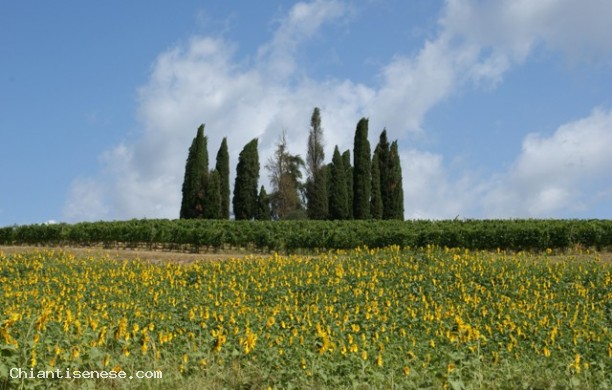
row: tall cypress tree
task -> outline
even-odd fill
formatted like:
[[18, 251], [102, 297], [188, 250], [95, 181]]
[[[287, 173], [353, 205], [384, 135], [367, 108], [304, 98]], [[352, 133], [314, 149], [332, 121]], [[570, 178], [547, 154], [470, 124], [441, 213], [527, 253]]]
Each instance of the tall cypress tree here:
[[260, 169], [258, 151], [258, 140], [256, 138], [245, 145], [239, 156], [234, 187], [233, 197], [232, 201], [235, 218], [237, 220], [254, 219], [257, 205], [257, 189]]
[[311, 119], [311, 126], [308, 139], [308, 145], [306, 166], [308, 175], [306, 186], [307, 212], [308, 218], [313, 219], [323, 219], [327, 218], [328, 210], [328, 200], [324, 165], [323, 132], [322, 132], [320, 112], [319, 108], [315, 106]]
[[319, 167], [313, 177], [312, 181], [307, 182], [307, 212], [308, 218], [320, 220], [328, 218], [328, 206], [327, 181], [326, 172], [327, 174], [326, 166], [324, 166]]
[[263, 185], [262, 185], [259, 192], [257, 199], [257, 208], [255, 218], [257, 220], [271, 220], [271, 215], [270, 200], [265, 189]]
[[216, 165], [215, 170], [219, 173], [220, 195], [220, 208], [219, 219], [229, 219], [230, 192], [229, 173], [230, 175], [229, 160], [229, 154], [228, 150], [227, 139], [224, 137], [216, 156]]
[[398, 144], [396, 140], [391, 144], [390, 151], [390, 159], [389, 180], [390, 202], [391, 203], [390, 210], [389, 219], [395, 219], [404, 220], [404, 200], [401, 165], [398, 149]]
[[368, 119], [362, 118], [357, 125], [354, 140], [354, 146], [353, 157], [354, 161], [353, 168], [353, 215], [355, 219], [369, 219], [370, 215], [371, 176], [371, 166], [370, 145], [368, 139]]
[[383, 215], [383, 205], [381, 191], [381, 172], [379, 158], [379, 147], [377, 146], [374, 153], [372, 160], [371, 173], [371, 182], [372, 180], [371, 188], [370, 211], [372, 219], [382, 219]]
[[347, 188], [347, 202], [348, 212], [347, 219], [353, 219], [353, 168], [351, 165], [351, 159], [350, 150], [347, 149], [342, 155], [343, 166], [345, 171], [346, 182]]
[[220, 219], [221, 211], [221, 193], [220, 174], [216, 169], [210, 172], [205, 194], [204, 201], [206, 207], [204, 209], [203, 218], [210, 219]]
[[184, 179], [182, 187], [182, 199], [180, 213], [180, 218], [200, 218], [203, 216], [204, 206], [203, 201], [208, 173], [207, 139], [204, 135], [204, 123], [198, 128], [197, 133], [190, 146], [186, 163]]
[[329, 208], [329, 218], [333, 220], [340, 220], [347, 219], [349, 214], [346, 178], [345, 168], [343, 164], [343, 160], [340, 154], [337, 146], [336, 145], [334, 152], [330, 169], [330, 185]]
[[376, 148], [377, 158], [379, 166], [380, 178], [380, 189], [383, 209], [382, 214], [382, 219], [390, 219], [391, 212], [390, 185], [389, 172], [391, 167], [390, 152], [390, 146], [387, 137], [386, 129], [383, 129], [380, 135], [379, 141]]

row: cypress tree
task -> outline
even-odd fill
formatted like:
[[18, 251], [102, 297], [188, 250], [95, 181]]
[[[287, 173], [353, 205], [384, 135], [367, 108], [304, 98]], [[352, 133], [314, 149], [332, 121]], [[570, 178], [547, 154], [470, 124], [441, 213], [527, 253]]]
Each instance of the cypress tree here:
[[371, 176], [372, 183], [371, 188], [370, 211], [372, 219], [382, 219], [383, 213], [383, 205], [381, 191], [381, 172], [379, 160], [379, 149], [377, 146], [372, 159]]
[[200, 218], [203, 216], [204, 206], [203, 201], [208, 172], [207, 138], [204, 135], [204, 123], [198, 128], [197, 133], [190, 146], [186, 163], [184, 179], [182, 187], [182, 199], [180, 213], [180, 218]]
[[346, 178], [346, 173], [342, 158], [336, 145], [334, 152], [330, 169], [330, 186], [329, 209], [329, 218], [333, 220], [342, 220], [348, 218], [348, 202]]
[[353, 219], [353, 168], [351, 165], [351, 161], [350, 150], [347, 149], [342, 155], [343, 165], [345, 170], [345, 174], [347, 189], [347, 200], [348, 214], [347, 219]]
[[208, 185], [207, 184], [204, 200], [206, 206], [204, 209], [203, 217], [207, 219], [221, 219], [221, 190], [220, 175], [218, 171], [215, 170], [210, 172], [209, 176]]
[[323, 219], [327, 218], [328, 210], [328, 201], [325, 172], [323, 164], [324, 160], [323, 135], [321, 125], [320, 111], [318, 107], [315, 107], [311, 119], [311, 126], [308, 139], [307, 162], [306, 166], [308, 175], [306, 186], [307, 212], [308, 218], [313, 219]]
[[318, 168], [311, 181], [307, 182], [307, 214], [309, 219], [323, 220], [327, 218], [328, 214], [328, 203], [327, 186], [326, 167], [322, 166]]
[[395, 219], [404, 220], [404, 200], [401, 165], [398, 149], [398, 144], [396, 140], [391, 144], [390, 151], [390, 159], [389, 180], [390, 202], [391, 203], [390, 210], [389, 219]]
[[257, 203], [257, 188], [259, 176], [259, 168], [260, 170], [258, 151], [258, 140], [256, 138], [245, 145], [239, 156], [236, 173], [232, 203], [235, 217], [236, 220], [254, 219]]
[[220, 210], [219, 219], [229, 219], [230, 192], [229, 173], [230, 175], [229, 160], [229, 154], [228, 150], [227, 139], [224, 137], [216, 156], [216, 163], [215, 170], [219, 173], [220, 189]]
[[269, 197], [266, 192], [264, 186], [262, 185], [259, 193], [257, 199], [257, 208], [255, 218], [257, 220], [271, 220], [271, 214], [270, 201]]
[[353, 217], [356, 219], [369, 219], [370, 215], [371, 176], [371, 166], [370, 145], [368, 139], [368, 119], [362, 118], [358, 123], [355, 134], [353, 156], [354, 161], [353, 168]]
[[378, 144], [376, 148], [378, 155], [378, 160], [380, 176], [380, 190], [382, 202], [382, 219], [390, 219], [391, 211], [390, 186], [389, 171], [391, 166], [390, 153], [390, 146], [387, 137], [386, 129], [383, 129], [380, 135]]

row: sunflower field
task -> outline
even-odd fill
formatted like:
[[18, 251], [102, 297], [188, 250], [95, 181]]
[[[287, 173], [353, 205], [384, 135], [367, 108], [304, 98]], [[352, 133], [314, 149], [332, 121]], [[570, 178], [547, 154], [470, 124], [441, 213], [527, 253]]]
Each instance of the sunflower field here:
[[[315, 255], [282, 255], [254, 256], [218, 261], [198, 261], [188, 264], [144, 262], [95, 255], [81, 258], [59, 250], [7, 255], [0, 253], [0, 388], [399, 388], [463, 389], [574, 388], [597, 389], [612, 388], [612, 263], [601, 261], [596, 254], [559, 254], [450, 249], [431, 246], [416, 249], [393, 246], [379, 249], [337, 250]], [[136, 372], [140, 370], [164, 373], [156, 379], [83, 378], [33, 378], [41, 372], [66, 372], [70, 371]]]

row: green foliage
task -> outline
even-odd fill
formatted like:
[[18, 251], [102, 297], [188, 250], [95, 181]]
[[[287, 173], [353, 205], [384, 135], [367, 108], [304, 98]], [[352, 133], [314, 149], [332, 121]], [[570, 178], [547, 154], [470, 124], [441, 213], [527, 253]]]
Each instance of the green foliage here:
[[217, 247], [223, 246], [272, 250], [286, 250], [347, 249], [362, 245], [372, 248], [393, 245], [416, 247], [431, 245], [446, 247], [460, 247], [469, 249], [529, 251], [562, 250], [578, 246], [586, 248], [605, 249], [612, 248], [612, 220], [493, 220], [401, 221], [397, 220], [333, 221], [267, 221], [181, 220], [137, 220], [106, 222], [85, 222], [74, 224], [34, 225], [12, 226], [0, 228], [0, 245], [73, 245], [78, 246], [103, 245], [112, 247], [118, 243], [128, 244], [132, 246], [160, 244], [169, 249], [182, 245]]
[[353, 205], [354, 201], [353, 190], [353, 168], [351, 164], [351, 159], [350, 150], [347, 149], [342, 155], [342, 159], [346, 177], [347, 192], [348, 214], [347, 219], [353, 219]]
[[257, 200], [257, 209], [255, 217], [256, 220], [270, 220], [271, 218], [270, 200], [263, 185], [262, 185], [259, 192]]
[[219, 219], [229, 219], [230, 211], [230, 179], [229, 154], [228, 150], [227, 139], [224, 137], [217, 153], [215, 170], [219, 173], [220, 193], [220, 210]]
[[206, 186], [208, 171], [207, 139], [204, 135], [204, 123], [198, 128], [196, 137], [193, 140], [188, 153], [182, 190], [182, 199], [180, 213], [180, 218], [201, 218], [204, 213], [204, 207], [203, 200]]
[[[372, 213], [377, 213], [371, 218], [394, 219], [403, 219], [404, 210], [401, 166], [399, 157], [397, 140], [390, 145], [387, 139], [386, 128], [381, 133], [380, 138], [375, 150], [372, 162], [372, 182], [371, 207]], [[380, 201], [377, 192], [380, 187]], [[378, 163], [378, 167], [374, 166]]]
[[370, 145], [368, 139], [368, 119], [362, 118], [357, 125], [354, 140], [354, 146], [353, 157], [354, 161], [353, 172], [353, 215], [354, 219], [369, 219], [370, 215], [371, 176], [371, 166]]
[[390, 146], [388, 142], [386, 129], [384, 129], [380, 135], [376, 150], [378, 154], [377, 157], [379, 165], [380, 175], [381, 196], [383, 208], [383, 219], [390, 219], [386, 217], [389, 213], [390, 197], [390, 191], [389, 178], [391, 166], [390, 155]]
[[309, 219], [322, 220], [327, 219], [329, 212], [327, 184], [327, 166], [321, 166], [314, 174], [312, 178], [307, 181], [306, 186], [307, 208], [307, 214]]
[[[612, 264], [598, 260], [597, 255], [550, 257], [546, 255], [427, 247], [418, 249], [393, 247], [378, 249], [361, 247], [348, 251], [325, 251], [315, 255], [291, 255], [251, 256], [222, 261], [197, 261], [187, 264], [170, 261], [159, 264], [136, 259], [128, 261], [93, 255], [77, 257], [60, 250], [0, 256], [0, 388], [133, 389], [362, 389], [379, 388], [418, 389], [608, 389], [612, 386], [609, 306], [612, 299]], [[41, 380], [9, 377], [11, 367], [36, 372], [46, 370], [123, 371], [132, 376], [139, 370], [154, 370], [164, 375], [159, 379], [83, 379]], [[183, 224], [204, 226], [218, 221], [180, 220]], [[240, 221], [240, 225], [260, 227], [266, 223]], [[300, 239], [284, 223], [283, 227], [292, 240]]]
[[311, 126], [308, 139], [308, 146], [306, 166], [308, 177], [306, 184], [307, 216], [311, 219], [317, 219], [322, 220], [327, 218], [328, 214], [328, 201], [326, 172], [324, 164], [324, 160], [323, 135], [321, 126], [320, 109], [316, 107], [313, 112], [311, 119]]
[[343, 164], [343, 160], [340, 154], [337, 145], [334, 150], [330, 171], [330, 183], [329, 206], [329, 219], [336, 220], [348, 219], [348, 200], [346, 178], [346, 171]]
[[398, 144], [396, 140], [391, 144], [389, 160], [388, 194], [389, 198], [389, 203], [386, 209], [387, 212], [384, 216], [385, 219], [394, 219], [403, 220], [404, 216], [404, 200], [401, 165], [398, 149]]
[[255, 138], [245, 145], [239, 156], [234, 187], [234, 194], [232, 203], [235, 217], [236, 220], [246, 220], [255, 218], [257, 204], [257, 191], [259, 176], [259, 168], [260, 170], [258, 151], [258, 140]]
[[302, 176], [301, 170], [304, 166], [304, 160], [298, 155], [289, 154], [285, 133], [283, 133], [279, 140], [275, 154], [268, 161], [266, 168], [269, 172], [270, 181], [273, 188], [273, 192], [270, 197], [272, 214], [274, 219], [284, 219], [286, 215], [296, 210], [302, 209], [302, 204], [300, 195], [302, 188], [301, 180]]
[[372, 219], [382, 219], [383, 215], [383, 200], [381, 190], [383, 183], [381, 183], [381, 173], [379, 157], [379, 146], [375, 150], [372, 161], [372, 171], [371, 176], [372, 182], [370, 204], [370, 211]]
[[206, 207], [204, 209], [203, 217], [207, 219], [221, 219], [221, 180], [220, 175], [218, 171], [215, 170], [210, 172], [209, 177], [209, 181], [206, 190], [204, 199], [204, 203]]

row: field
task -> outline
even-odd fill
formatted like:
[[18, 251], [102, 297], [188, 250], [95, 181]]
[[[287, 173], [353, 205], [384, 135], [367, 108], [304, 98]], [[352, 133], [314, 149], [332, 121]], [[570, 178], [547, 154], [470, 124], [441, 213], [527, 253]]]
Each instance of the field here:
[[[0, 254], [0, 388], [62, 387], [67, 388], [264, 388], [479, 388], [486, 389], [549, 388], [612, 389], [612, 265], [589, 253], [565, 254], [458, 250], [431, 246], [418, 249], [391, 247], [379, 249], [338, 250], [312, 256], [292, 255], [247, 256], [236, 259], [157, 262], [55, 251]], [[54, 371], [163, 372], [162, 379], [35, 379], [10, 377], [16, 367], [29, 372]]]

